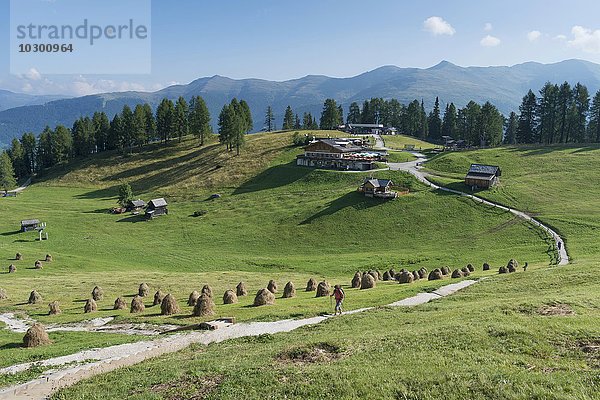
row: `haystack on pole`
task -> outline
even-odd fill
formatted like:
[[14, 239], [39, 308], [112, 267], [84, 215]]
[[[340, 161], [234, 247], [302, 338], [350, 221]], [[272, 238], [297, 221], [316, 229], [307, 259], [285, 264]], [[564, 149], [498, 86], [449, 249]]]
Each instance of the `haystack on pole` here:
[[226, 304], [233, 304], [238, 302], [238, 298], [236, 292], [230, 289], [225, 292], [223, 296], [223, 303]]
[[253, 305], [256, 306], [273, 305], [275, 301], [275, 297], [273, 293], [269, 290], [267, 288], [263, 288], [258, 291], [255, 297]]
[[461, 270], [462, 273], [465, 277], [470, 275], [471, 271], [467, 268], [469, 267], [462, 267]]
[[499, 269], [499, 274], [505, 274], [509, 272], [508, 268], [504, 266], [501, 266]]
[[206, 285], [205, 284], [201, 290], [201, 294], [205, 294], [209, 297], [212, 298], [213, 296], [213, 291], [211, 287], [207, 284]]
[[42, 297], [36, 290], [32, 290], [34, 291], [31, 291], [28, 301], [28, 304], [34, 304], [38, 303], [42, 301]]
[[484, 262], [482, 267], [483, 271], [487, 271], [490, 270], [490, 265], [486, 262]]
[[162, 303], [163, 299], [165, 296], [163, 292], [159, 289], [154, 295], [153, 300], [153, 306], [159, 305]]
[[138, 295], [133, 298], [131, 302], [130, 309], [130, 313], [139, 313], [144, 312], [145, 308], [142, 297]]
[[420, 276], [418, 271], [416, 270], [415, 269], [412, 273], [413, 275], [413, 279], [414, 281], [419, 280], [420, 280]]
[[17, 252], [15, 258], [16, 261], [20, 261], [23, 260], [23, 255], [21, 253]]
[[207, 295], [206, 293], [202, 293], [197, 301], [195, 306], [193, 310], [193, 316], [201, 317], [210, 316], [215, 314], [214, 310], [215, 306], [214, 302], [211, 296]]
[[317, 285], [316, 297], [324, 297], [329, 296], [331, 288], [330, 284], [326, 281], [322, 281]]
[[510, 273], [516, 272], [519, 265], [517, 261], [514, 259], [510, 259], [506, 267]]
[[200, 296], [200, 293], [197, 291], [195, 290], [191, 292], [188, 298], [188, 300], [187, 305], [190, 306], [195, 306], [195, 305], [197, 301]]
[[43, 265], [41, 261], [40, 260], [36, 260], [34, 264], [34, 268], [37, 269], [43, 269]]
[[375, 281], [379, 280], [379, 276], [377, 272], [372, 270], [368, 271], [368, 274], [372, 276], [373, 277]]
[[43, 345], [47, 345], [52, 343], [46, 331], [44, 326], [38, 323], [34, 323], [27, 331], [23, 339], [23, 343], [24, 347], [35, 347]]
[[143, 297], [145, 297], [149, 295], [149, 287], [146, 283], [142, 283], [139, 285], [138, 292], [138, 296]]
[[469, 271], [470, 272], [474, 272], [475, 270], [474, 266], [470, 263], [469, 262], [466, 266], [466, 267]]
[[463, 272], [461, 270], [457, 269], [454, 269], [452, 273], [451, 278], [462, 278], [463, 276]]
[[285, 285], [283, 293], [283, 298], [291, 298], [296, 296], [296, 291], [293, 282], [290, 281]]
[[8, 268], [8, 272], [11, 273], [17, 272], [16, 271], [16, 266], [14, 264], [10, 264]]
[[317, 287], [317, 283], [315, 279], [311, 277], [308, 281], [306, 287], [306, 292], [308, 292], [315, 291]]
[[60, 309], [58, 301], [54, 301], [48, 304], [49, 308], [49, 314], [47, 315], [57, 315], [62, 313], [62, 311]]
[[268, 283], [267, 288], [271, 293], [276, 294], [277, 292], [277, 288], [278, 288], [276, 283], [274, 280], [270, 280]]
[[246, 285], [243, 281], [240, 281], [236, 287], [236, 295], [239, 297], [246, 296], [248, 295], [248, 291]]
[[448, 266], [444, 266], [440, 269], [442, 273], [442, 275], [444, 275], [445, 276], [450, 274], [450, 268]]
[[408, 271], [405, 271], [401, 273], [398, 279], [398, 283], [403, 284], [411, 283], [414, 281], [414, 277], [412, 273]]
[[428, 270], [424, 267], [423, 267], [419, 269], [418, 272], [421, 279], [424, 279], [427, 275]]
[[173, 295], [169, 293], [161, 299], [161, 314], [164, 315], [171, 315], [179, 313], [180, 310], [176, 300]]
[[49, 262], [48, 263], [53, 261], [52, 255], [51, 254], [47, 254], [45, 258], [45, 262]]
[[90, 298], [89, 300], [88, 298], [84, 306], [84, 313], [89, 313], [97, 311], [97, 304], [95, 300]]
[[376, 286], [376, 282], [374, 278], [371, 274], [364, 274], [361, 279], [361, 285], [360, 289], [368, 289], [373, 288]]
[[393, 280], [389, 273], [390, 272], [386, 270], [385, 272], [384, 270], [383, 277], [383, 281], [388, 281]]
[[123, 297], [119, 297], [115, 300], [113, 309], [116, 310], [120, 310], [128, 308], [125, 300]]
[[361, 286], [362, 279], [361, 274], [360, 272], [356, 272], [351, 282], [351, 287], [354, 288], [360, 288]]
[[92, 298], [96, 301], [100, 301], [103, 299], [103, 295], [104, 293], [102, 288], [98, 286], [95, 286], [92, 291]]
[[8, 298], [7, 294], [5, 290], [6, 289], [0, 288], [0, 300], [3, 300]]
[[443, 275], [441, 270], [438, 268], [435, 269], [429, 273], [428, 280], [438, 280], [443, 279]]

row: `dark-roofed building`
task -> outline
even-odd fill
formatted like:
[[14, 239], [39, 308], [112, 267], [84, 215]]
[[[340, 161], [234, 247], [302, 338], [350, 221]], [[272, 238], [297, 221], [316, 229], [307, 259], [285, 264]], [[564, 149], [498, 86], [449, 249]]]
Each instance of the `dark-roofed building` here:
[[131, 211], [134, 212], [142, 210], [146, 205], [146, 204], [143, 200], [139, 199], [137, 200], [130, 200], [127, 204], [127, 211]]
[[348, 133], [357, 134], [381, 134], [384, 130], [384, 124], [368, 124], [352, 123], [345, 125], [345, 129]]
[[345, 170], [357, 170], [361, 171], [368, 170], [375, 168], [375, 162], [384, 159], [386, 152], [382, 152], [374, 151], [357, 144], [354, 140], [348, 139], [318, 139], [310, 143], [304, 147], [304, 154], [297, 156], [297, 165], [301, 166]]
[[465, 184], [473, 188], [481, 188], [488, 189], [498, 183], [499, 179], [501, 175], [501, 170], [499, 166], [495, 166], [478, 164], [471, 164], [470, 168], [465, 178]]
[[360, 192], [364, 193], [366, 197], [375, 197], [387, 199], [393, 199], [397, 197], [397, 193], [391, 190], [394, 184], [392, 180], [387, 179], [367, 178], [365, 180], [359, 189]]
[[37, 219], [31, 219], [29, 220], [22, 220], [21, 223], [21, 231], [24, 232], [30, 231], [32, 230], [36, 230], [40, 224], [40, 221]]
[[157, 198], [159, 199], [154, 199], [149, 202], [145, 213], [146, 218], [151, 219], [161, 215], [165, 215], [168, 214], [167, 203], [164, 198]]

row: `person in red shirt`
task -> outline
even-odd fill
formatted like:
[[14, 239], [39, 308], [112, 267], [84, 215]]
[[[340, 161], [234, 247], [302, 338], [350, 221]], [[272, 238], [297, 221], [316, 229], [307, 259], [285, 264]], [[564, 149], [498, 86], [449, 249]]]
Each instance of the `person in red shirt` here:
[[343, 290], [340, 285], [336, 285], [335, 284], [333, 293], [329, 296], [333, 296], [335, 298], [336, 302], [335, 310], [334, 315], [341, 315], [342, 313], [342, 304], [345, 297], [345, 294]]

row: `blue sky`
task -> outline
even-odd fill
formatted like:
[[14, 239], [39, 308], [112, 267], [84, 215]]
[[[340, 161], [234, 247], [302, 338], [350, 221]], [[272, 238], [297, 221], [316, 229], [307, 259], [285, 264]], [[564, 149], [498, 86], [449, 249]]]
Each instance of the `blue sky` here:
[[[600, 63], [600, 2], [591, 0], [551, 1], [534, 0], [474, 1], [399, 1], [313, 0], [295, 1], [272, 0], [190, 1], [152, 1], [152, 74], [130, 75], [48, 75], [36, 70], [26, 74], [11, 75], [9, 59], [9, 0], [0, 0], [0, 85], [1, 89], [38, 94], [57, 93], [75, 95], [132, 89], [155, 90], [174, 83], [186, 83], [203, 76], [222, 75], [234, 78], [261, 78], [275, 80], [293, 79], [310, 74], [321, 74], [340, 77], [352, 76], [385, 65], [426, 68], [446, 60], [462, 66], [511, 65], [528, 61], [555, 62], [571, 58], [578, 58]], [[39, 0], [45, 2], [59, 2], [63, 0]]]

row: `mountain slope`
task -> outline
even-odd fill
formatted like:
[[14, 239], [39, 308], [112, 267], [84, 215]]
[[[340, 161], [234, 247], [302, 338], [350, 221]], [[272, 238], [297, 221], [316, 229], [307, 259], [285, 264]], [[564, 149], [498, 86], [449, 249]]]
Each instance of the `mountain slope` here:
[[568, 81], [572, 83], [581, 82], [593, 93], [600, 88], [600, 65], [580, 60], [569, 60], [553, 64], [526, 63], [508, 67], [460, 67], [445, 61], [429, 69], [406, 68], [386, 66], [349, 78], [334, 78], [312, 75], [297, 79], [281, 82], [253, 79], [236, 80], [220, 76], [201, 78], [186, 85], [175, 85], [153, 93], [137, 92], [110, 93], [53, 101], [43, 105], [25, 106], [0, 112], [0, 145], [9, 141], [12, 136], [27, 131], [39, 132], [47, 125], [63, 124], [70, 126], [78, 117], [102, 110], [111, 116], [120, 111], [124, 104], [132, 106], [146, 101], [155, 107], [164, 96], [175, 100], [179, 95], [188, 99], [194, 95], [201, 95], [206, 100], [214, 123], [222, 106], [233, 97], [243, 98], [248, 102], [253, 113], [254, 129], [259, 130], [263, 127], [264, 111], [268, 105], [273, 106], [276, 116], [276, 122], [280, 126], [285, 107], [289, 104], [300, 116], [305, 110], [319, 116], [325, 98], [334, 98], [343, 105], [345, 110], [352, 101], [360, 102], [371, 97], [396, 98], [405, 103], [421, 98], [429, 108], [438, 95], [442, 103], [451, 102], [463, 107], [470, 99], [479, 102], [491, 101], [504, 113], [517, 110], [521, 99], [528, 89], [538, 90], [546, 81], [559, 82]]
[[2, 111], [16, 107], [38, 105], [44, 104], [48, 102], [68, 97], [69, 96], [53, 95], [31, 95], [20, 93], [15, 93], [10, 91], [4, 90], [0, 90], [0, 111]]

